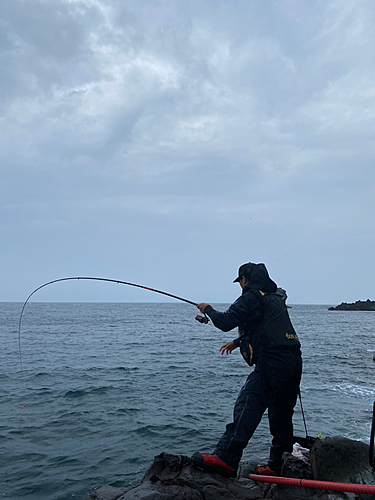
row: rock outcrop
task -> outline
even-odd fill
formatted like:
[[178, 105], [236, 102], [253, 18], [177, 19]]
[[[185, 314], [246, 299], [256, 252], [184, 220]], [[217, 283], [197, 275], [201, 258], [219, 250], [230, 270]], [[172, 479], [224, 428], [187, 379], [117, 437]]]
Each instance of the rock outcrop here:
[[343, 302], [339, 305], [335, 307], [329, 307], [328, 310], [333, 311], [375, 311], [375, 301], [370, 301], [372, 300], [368, 299], [365, 301], [361, 301], [359, 300], [353, 303], [349, 303]]
[[[352, 493], [342, 493], [255, 482], [248, 479], [249, 473], [254, 472], [256, 462], [241, 463], [236, 480], [225, 478], [217, 474], [200, 471], [193, 466], [190, 459], [185, 456], [162, 453], [155, 457], [153, 463], [146, 472], [140, 484], [126, 489], [103, 486], [87, 496], [84, 500], [261, 500], [265, 499], [284, 500], [355, 500], [360, 499], [375, 500], [375, 495], [356, 495]], [[310, 460], [303, 461], [290, 454], [284, 454], [282, 476], [330, 481], [367, 484], [375, 484], [375, 474], [368, 462], [369, 448], [366, 444], [341, 437], [319, 439], [311, 449]]]

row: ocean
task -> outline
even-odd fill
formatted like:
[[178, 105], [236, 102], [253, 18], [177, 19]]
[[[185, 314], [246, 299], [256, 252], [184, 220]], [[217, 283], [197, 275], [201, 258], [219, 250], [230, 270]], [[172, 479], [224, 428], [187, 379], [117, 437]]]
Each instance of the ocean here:
[[[236, 332], [223, 333], [209, 324], [203, 325], [194, 320], [197, 309], [185, 303], [30, 303], [26, 307], [21, 328], [22, 371], [19, 352], [18, 324], [22, 303], [0, 303], [1, 364], [0, 369], [0, 498], [6, 500], [80, 500], [102, 484], [123, 487], [139, 482], [154, 457], [162, 452], [190, 455], [196, 451], [211, 452], [232, 416], [234, 402], [250, 370], [236, 349], [230, 356], [220, 356], [219, 346], [236, 336]], [[375, 346], [374, 339], [375, 313], [328, 311], [328, 305], [292, 305], [289, 313], [301, 340], [304, 364], [301, 388], [303, 405], [309, 436], [343, 436], [369, 442], [373, 403], [375, 399], [374, 363]], [[243, 459], [267, 458], [270, 441], [266, 414], [244, 453]], [[295, 436], [305, 436], [300, 406], [297, 401], [294, 418]], [[213, 304], [218, 310], [225, 310], [229, 304]]]

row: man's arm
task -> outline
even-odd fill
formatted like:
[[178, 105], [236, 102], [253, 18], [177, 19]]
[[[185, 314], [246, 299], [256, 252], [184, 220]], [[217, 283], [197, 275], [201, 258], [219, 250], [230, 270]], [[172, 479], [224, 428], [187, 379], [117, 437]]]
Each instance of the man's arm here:
[[236, 327], [240, 326], [242, 324], [254, 321], [258, 321], [262, 313], [262, 307], [258, 298], [255, 294], [249, 292], [242, 295], [231, 305], [227, 311], [223, 312], [217, 311], [209, 303], [201, 303], [197, 306], [201, 312], [207, 314], [213, 322], [214, 326], [225, 332], [229, 331]]

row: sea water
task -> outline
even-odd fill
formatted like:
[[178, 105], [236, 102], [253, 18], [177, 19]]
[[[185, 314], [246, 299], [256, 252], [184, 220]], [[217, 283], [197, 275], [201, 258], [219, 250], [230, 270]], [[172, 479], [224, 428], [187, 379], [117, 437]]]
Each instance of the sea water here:
[[[102, 484], [123, 487], [139, 482], [154, 456], [162, 452], [189, 455], [196, 451], [211, 452], [231, 418], [236, 397], [250, 370], [236, 349], [231, 355], [220, 356], [219, 346], [236, 336], [236, 332], [223, 333], [209, 324], [203, 325], [194, 320], [197, 309], [185, 303], [31, 303], [26, 306], [21, 329], [21, 360], [19, 350], [18, 323], [22, 303], [0, 303], [1, 366], [0, 371], [0, 498], [10, 500], [79, 500]], [[288, 311], [301, 340], [304, 363], [301, 389], [303, 406], [309, 435], [338, 435], [369, 442], [375, 388], [373, 356], [375, 352], [374, 333], [375, 313], [328, 311], [326, 305], [295, 305]], [[266, 414], [244, 453], [243, 459], [267, 458], [270, 440]], [[297, 401], [294, 418], [295, 435], [305, 436], [300, 405]], [[217, 309], [226, 310], [227, 304], [216, 304]]]

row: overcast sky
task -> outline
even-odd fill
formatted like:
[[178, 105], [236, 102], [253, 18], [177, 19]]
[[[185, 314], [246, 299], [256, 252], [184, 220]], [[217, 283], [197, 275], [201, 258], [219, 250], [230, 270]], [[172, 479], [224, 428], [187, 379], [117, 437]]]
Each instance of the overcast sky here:
[[[239, 294], [239, 286], [232, 283], [240, 263], [265, 262], [272, 278], [289, 293], [289, 303], [337, 304], [343, 301], [375, 299], [374, 235], [375, 197], [375, 3], [371, 0], [130, 0], [4, 0], [0, 5], [1, 89], [0, 93], [1, 209], [1, 301], [24, 301], [32, 290], [47, 281], [68, 276], [97, 276], [134, 282], [176, 294], [197, 302], [232, 302]], [[47, 286], [32, 298], [36, 301], [159, 301], [165, 298], [147, 291], [107, 284], [78, 281]]]

